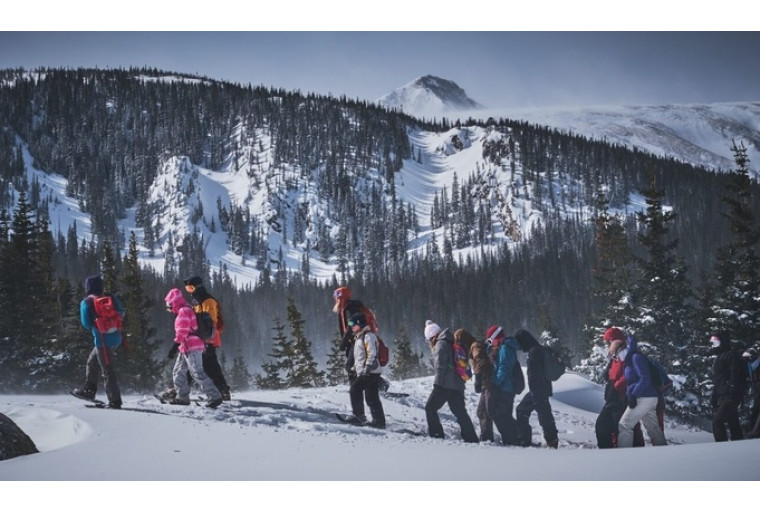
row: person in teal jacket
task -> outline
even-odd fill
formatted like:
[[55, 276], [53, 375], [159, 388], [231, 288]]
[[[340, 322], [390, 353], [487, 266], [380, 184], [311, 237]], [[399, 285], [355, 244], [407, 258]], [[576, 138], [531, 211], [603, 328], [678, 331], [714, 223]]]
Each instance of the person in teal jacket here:
[[[115, 365], [115, 350], [122, 345], [122, 333], [120, 329], [113, 329], [108, 332], [101, 332], [96, 323], [97, 318], [94, 301], [99, 298], [105, 296], [101, 275], [92, 275], [87, 278], [85, 282], [86, 297], [80, 302], [80, 317], [81, 325], [92, 332], [94, 346], [87, 360], [84, 386], [71, 392], [76, 396], [88, 400], [95, 399], [98, 387], [99, 374], [103, 376], [105, 383], [105, 390], [110, 408], [121, 408], [122, 399], [116, 376]], [[110, 295], [119, 317], [124, 317], [124, 311], [117, 297]]]
[[513, 414], [513, 409], [515, 396], [524, 390], [524, 378], [517, 357], [517, 350], [519, 346], [515, 338], [506, 336], [501, 326], [493, 325], [486, 331], [487, 340], [491, 347], [491, 358], [493, 362], [494, 372], [492, 383], [488, 390], [488, 395], [486, 399], [486, 407], [490, 416], [500, 433], [502, 444], [507, 445], [519, 445], [518, 433], [516, 420]]

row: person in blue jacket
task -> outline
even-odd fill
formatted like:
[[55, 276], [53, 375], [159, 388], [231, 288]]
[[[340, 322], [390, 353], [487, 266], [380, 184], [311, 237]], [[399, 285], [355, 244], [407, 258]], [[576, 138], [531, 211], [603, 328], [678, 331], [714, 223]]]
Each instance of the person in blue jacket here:
[[502, 445], [519, 445], [518, 437], [517, 424], [513, 413], [514, 399], [524, 388], [524, 380], [517, 356], [518, 343], [514, 337], [507, 337], [501, 326], [493, 325], [487, 331], [487, 340], [491, 348], [491, 358], [494, 368], [492, 383], [486, 391], [486, 408], [490, 417], [495, 424], [501, 435]]
[[[115, 349], [122, 345], [122, 333], [120, 329], [105, 333], [101, 332], [96, 325], [97, 316], [95, 312], [94, 300], [104, 295], [103, 282], [100, 275], [88, 276], [85, 282], [86, 297], [80, 302], [80, 317], [81, 325], [92, 332], [93, 336], [94, 347], [87, 360], [84, 386], [71, 392], [76, 396], [88, 400], [95, 399], [98, 387], [99, 374], [103, 376], [105, 383], [105, 390], [108, 401], [107, 407], [118, 409], [122, 407], [122, 399], [116, 376], [114, 353]], [[123, 318], [124, 311], [117, 297], [111, 295], [117, 313]]]
[[649, 436], [651, 443], [656, 446], [667, 445], [665, 437], [657, 419], [657, 408], [659, 393], [653, 383], [652, 376], [647, 358], [638, 351], [637, 341], [635, 337], [629, 336], [626, 346], [622, 346], [616, 353], [616, 357], [624, 362], [624, 373], [627, 384], [626, 393], [627, 407], [619, 421], [618, 448], [633, 447], [634, 435], [634, 428], [640, 421]]

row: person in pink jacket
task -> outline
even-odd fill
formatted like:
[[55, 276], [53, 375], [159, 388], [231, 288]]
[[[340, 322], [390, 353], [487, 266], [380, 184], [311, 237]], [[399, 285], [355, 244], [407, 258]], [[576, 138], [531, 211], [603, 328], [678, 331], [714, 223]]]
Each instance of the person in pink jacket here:
[[176, 315], [174, 324], [175, 332], [174, 342], [179, 345], [179, 352], [172, 371], [174, 386], [177, 392], [177, 396], [168, 402], [175, 405], [189, 405], [190, 386], [187, 375], [188, 371], [193, 379], [198, 382], [207, 398], [207, 407], [216, 408], [222, 403], [222, 397], [219, 391], [203, 370], [202, 355], [206, 345], [203, 340], [194, 334], [198, 328], [197, 319], [195, 313], [179, 289], [174, 288], [165, 296], [166, 309]]

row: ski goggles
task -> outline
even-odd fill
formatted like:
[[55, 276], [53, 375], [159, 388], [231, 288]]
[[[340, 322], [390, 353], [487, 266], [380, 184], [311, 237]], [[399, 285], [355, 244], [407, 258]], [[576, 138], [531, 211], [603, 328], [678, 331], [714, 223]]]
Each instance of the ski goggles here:
[[500, 325], [491, 336], [486, 339], [489, 344], [493, 344], [494, 342], [502, 332], [502, 328]]
[[341, 290], [335, 290], [333, 293], [333, 297], [336, 299], [342, 298], [342, 294], [343, 295]]

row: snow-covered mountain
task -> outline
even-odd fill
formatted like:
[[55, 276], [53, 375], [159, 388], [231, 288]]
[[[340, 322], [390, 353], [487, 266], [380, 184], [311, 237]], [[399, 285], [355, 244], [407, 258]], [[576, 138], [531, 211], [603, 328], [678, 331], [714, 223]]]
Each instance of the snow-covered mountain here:
[[454, 82], [431, 75], [427, 75], [416, 79], [384, 96], [378, 99], [377, 103], [388, 108], [395, 108], [403, 111], [408, 114], [420, 117], [438, 117], [449, 112], [468, 110], [479, 110], [485, 107], [467, 96], [466, 92]]
[[[744, 142], [750, 162], [750, 172], [760, 177], [760, 102], [689, 104], [608, 107], [569, 109], [491, 109], [476, 111], [463, 111], [456, 113], [460, 118], [492, 116], [520, 120], [616, 144], [713, 170], [729, 170], [735, 167], [733, 154], [731, 150], [733, 141]], [[436, 115], [440, 116], [445, 112], [441, 110]], [[453, 112], [446, 112], [449, 117], [453, 116]]]

